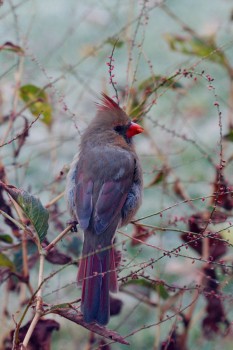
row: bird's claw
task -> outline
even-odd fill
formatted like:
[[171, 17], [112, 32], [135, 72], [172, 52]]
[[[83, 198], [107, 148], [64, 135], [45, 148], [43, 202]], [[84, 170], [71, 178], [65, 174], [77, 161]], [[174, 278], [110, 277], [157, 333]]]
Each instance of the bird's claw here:
[[77, 225], [78, 225], [78, 221], [76, 220], [71, 220], [67, 222], [67, 225], [72, 225], [71, 230], [71, 232], [78, 232]]

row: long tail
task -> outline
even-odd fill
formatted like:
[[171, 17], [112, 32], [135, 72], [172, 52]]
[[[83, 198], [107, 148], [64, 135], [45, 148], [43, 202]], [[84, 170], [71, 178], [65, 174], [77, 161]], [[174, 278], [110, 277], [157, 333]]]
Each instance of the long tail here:
[[82, 282], [82, 296], [81, 309], [83, 316], [85, 322], [90, 323], [95, 321], [101, 325], [105, 325], [108, 323], [110, 315], [110, 300], [109, 291], [113, 292], [117, 292], [118, 288], [117, 283], [117, 277], [116, 273], [114, 252], [113, 248], [110, 248], [99, 253], [91, 252], [87, 255], [85, 254], [82, 259], [80, 264], [78, 276], [78, 282]]

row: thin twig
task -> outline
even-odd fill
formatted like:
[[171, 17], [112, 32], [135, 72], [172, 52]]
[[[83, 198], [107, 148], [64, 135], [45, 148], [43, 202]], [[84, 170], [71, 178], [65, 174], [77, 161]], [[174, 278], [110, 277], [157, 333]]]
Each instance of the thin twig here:
[[23, 130], [22, 132], [18, 133], [15, 137], [8, 141], [4, 143], [0, 144], [0, 148], [1, 147], [11, 144], [11, 143], [19, 138], [26, 133], [39, 118], [41, 115], [40, 113], [36, 118], [36, 119], [31, 122], [28, 127]]
[[[24, 280], [28, 280], [29, 274], [28, 262], [28, 258], [27, 239], [27, 234], [25, 230], [24, 231], [22, 235], [22, 244], [21, 242], [22, 248], [23, 267], [23, 271], [22, 272]], [[22, 284], [20, 291], [20, 296], [21, 304], [23, 303], [26, 298], [26, 287], [29, 287], [24, 284]]]
[[71, 224], [67, 226], [53, 241], [46, 247], [45, 246], [45, 251], [47, 252], [51, 250], [57, 243], [58, 242], [73, 228], [73, 225]]
[[[200, 200], [207, 199], [215, 197], [214, 193], [213, 195], [198, 197], [192, 198], [178, 202], [172, 205], [167, 207], [164, 209], [153, 213], [137, 219], [132, 221], [132, 223], [136, 223], [144, 219], [146, 219], [157, 215], [161, 215], [162, 213], [171, 209], [182, 204], [186, 204], [186, 203], [195, 201]], [[228, 193], [227, 191], [226, 193]]]
[[51, 206], [59, 200], [64, 196], [65, 191], [64, 191], [58, 195], [53, 199], [45, 205], [45, 208], [49, 208]]
[[119, 105], [119, 101], [118, 92], [116, 86], [117, 82], [112, 79], [116, 76], [113, 74], [114, 66], [113, 64], [114, 60], [114, 54], [117, 44], [119, 40], [119, 38], [118, 37], [114, 43], [111, 54], [109, 57], [109, 62], [107, 64], [109, 67], [110, 85], [111, 84], [115, 92], [115, 96], [117, 101], [118, 106]]
[[4, 211], [0, 210], [0, 214], [1, 214], [6, 218], [12, 222], [19, 228], [23, 230], [25, 229], [24, 225], [20, 223], [16, 220], [6, 213]]

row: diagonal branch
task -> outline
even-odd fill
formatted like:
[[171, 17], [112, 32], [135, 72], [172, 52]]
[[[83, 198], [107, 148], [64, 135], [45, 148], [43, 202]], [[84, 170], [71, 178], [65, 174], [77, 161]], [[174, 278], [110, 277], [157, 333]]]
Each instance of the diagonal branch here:
[[101, 326], [95, 323], [94, 322], [89, 324], [85, 322], [84, 322], [82, 313], [77, 310], [77, 309], [73, 307], [74, 308], [57, 308], [51, 311], [52, 313], [57, 314], [89, 330], [106, 338], [122, 344], [129, 345], [129, 341], [128, 343], [121, 335], [116, 332], [109, 329], [104, 326]]

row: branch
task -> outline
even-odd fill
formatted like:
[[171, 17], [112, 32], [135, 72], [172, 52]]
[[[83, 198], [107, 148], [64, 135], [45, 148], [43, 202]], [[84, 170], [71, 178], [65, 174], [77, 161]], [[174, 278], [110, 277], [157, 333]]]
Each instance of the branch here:
[[39, 118], [41, 114], [39, 114], [36, 118], [36, 119], [31, 122], [22, 132], [18, 133], [15, 137], [8, 141], [4, 143], [0, 144], [0, 148], [1, 147], [11, 144], [11, 143], [19, 138], [25, 134], [25, 132], [27, 132]]
[[39, 272], [38, 283], [39, 289], [37, 293], [36, 313], [29, 327], [22, 344], [22, 349], [26, 348], [28, 344], [32, 334], [42, 314], [41, 306], [42, 304], [42, 288], [43, 276], [44, 266], [45, 254], [41, 249], [40, 254], [40, 259]]
[[106, 328], [105, 326], [101, 326], [95, 323], [94, 322], [89, 324], [85, 322], [84, 322], [82, 313], [80, 312], [75, 308], [59, 308], [51, 311], [52, 313], [57, 314], [75, 323], [80, 325], [85, 328], [108, 339], [122, 344], [129, 345], [129, 342], [128, 342], [120, 335], [116, 332]]
[[46, 247], [45, 246], [45, 251], [48, 252], [56, 245], [58, 241], [59, 241], [73, 228], [73, 224], [71, 224], [67, 226], [53, 241]]
[[64, 196], [65, 191], [64, 191], [58, 195], [48, 203], [45, 205], [45, 208], [48, 208], [58, 201], [58, 200]]

